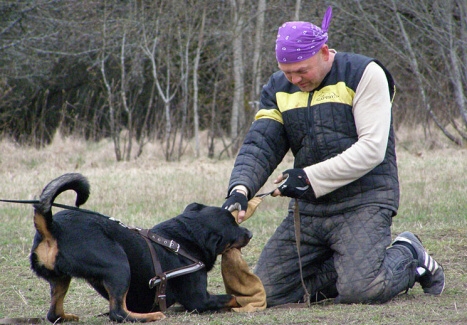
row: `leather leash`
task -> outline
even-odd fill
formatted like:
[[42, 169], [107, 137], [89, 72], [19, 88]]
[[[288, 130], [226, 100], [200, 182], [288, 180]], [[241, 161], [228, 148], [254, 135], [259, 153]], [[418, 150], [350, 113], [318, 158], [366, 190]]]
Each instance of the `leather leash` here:
[[17, 317], [19, 318], [4, 318], [0, 319], [0, 324], [17, 324], [15, 325], [22, 324], [37, 324], [41, 323], [47, 319], [43, 318], [39, 318], [27, 317], [21, 318]]
[[[55, 207], [57, 207], [69, 210], [79, 211], [93, 214], [103, 216], [107, 218], [112, 218], [97, 212], [91, 210], [83, 209], [78, 207], [56, 203], [52, 203], [51, 205]], [[37, 204], [41, 202], [38, 200], [18, 200], [0, 199], [0, 202], [12, 203], [33, 204]]]
[[[311, 305], [311, 296], [306, 287], [305, 282], [303, 276], [303, 270], [301, 256], [300, 251], [301, 243], [300, 245], [301, 239], [301, 228], [300, 219], [301, 219], [299, 210], [298, 199], [295, 198], [293, 207], [294, 215], [294, 227], [295, 239], [298, 257], [300, 275], [301, 283], [305, 293], [304, 296], [304, 300], [309, 308]], [[262, 199], [267, 196], [272, 194], [276, 189], [272, 190], [272, 191], [256, 195], [255, 197]]]
[[299, 266], [301, 282], [303, 288], [305, 293], [304, 296], [304, 300], [309, 308], [311, 305], [311, 296], [306, 287], [303, 276], [303, 269], [302, 265], [300, 249], [301, 233], [300, 213], [298, 203], [298, 199], [295, 198], [294, 204], [293, 209], [294, 207], [294, 222], [295, 238], [298, 257]]

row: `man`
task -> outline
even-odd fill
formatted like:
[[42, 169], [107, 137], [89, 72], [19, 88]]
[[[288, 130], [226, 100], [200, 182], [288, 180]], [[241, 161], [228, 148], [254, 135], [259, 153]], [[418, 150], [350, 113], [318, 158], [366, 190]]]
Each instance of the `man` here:
[[[261, 279], [266, 290], [268, 306], [304, 301], [304, 294], [308, 292], [313, 301], [334, 297], [336, 303], [383, 303], [419, 282], [427, 294], [440, 295], [444, 288], [444, 270], [426, 251], [417, 236], [409, 232], [401, 233], [391, 245], [391, 218], [396, 215], [399, 202], [399, 186], [391, 111], [394, 83], [390, 73], [376, 60], [358, 54], [342, 53], [329, 49], [327, 32], [333, 11], [328, 7], [321, 28], [306, 22], [287, 22], [279, 28], [276, 43], [276, 55], [279, 71], [272, 75], [262, 91], [259, 110], [236, 159], [229, 184], [228, 197], [223, 207], [231, 211], [238, 210], [239, 221], [244, 218], [248, 200], [256, 194], [290, 149], [294, 156], [294, 168], [284, 171], [274, 182], [281, 185], [272, 194], [291, 197], [288, 214], [266, 245], [259, 258], [255, 272]], [[294, 204], [296, 199], [300, 215], [301, 243], [300, 253], [303, 272], [301, 276], [294, 232]]]

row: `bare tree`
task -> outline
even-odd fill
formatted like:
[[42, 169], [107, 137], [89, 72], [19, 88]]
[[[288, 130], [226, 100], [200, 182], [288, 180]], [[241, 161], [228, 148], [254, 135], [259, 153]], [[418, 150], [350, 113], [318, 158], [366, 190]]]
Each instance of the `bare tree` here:
[[[194, 0], [193, 2], [188, 1], [185, 9], [180, 11], [180, 23], [178, 27], [179, 31], [180, 57], [182, 62], [180, 65], [182, 100], [182, 116], [179, 140], [179, 148], [178, 159], [180, 159], [184, 152], [184, 146], [183, 141], [186, 135], [193, 135], [195, 142], [195, 156], [199, 158], [199, 117], [198, 104], [199, 96], [198, 77], [199, 64], [203, 43], [207, 11], [206, 9], [207, 3], [203, 0]], [[190, 95], [192, 93], [193, 101], [193, 128], [188, 128], [188, 110]], [[191, 70], [193, 70], [193, 79], [192, 88], [189, 87], [190, 75]], [[192, 51], [192, 41], [196, 42], [196, 48]]]
[[[445, 17], [441, 22], [445, 24], [441, 27], [444, 31], [440, 37], [446, 35], [446, 44], [443, 53], [448, 67], [451, 72], [449, 76], [454, 92], [454, 99], [459, 111], [459, 115], [465, 126], [467, 127], [467, 102], [462, 75], [461, 48], [467, 46], [467, 39], [465, 39], [467, 32], [462, 30], [458, 33], [456, 30], [456, 24], [453, 22], [455, 1], [451, 0], [447, 0], [440, 3], [438, 1], [438, 9], [441, 17]], [[460, 130], [458, 130], [463, 137], [467, 139], [466, 134]], [[464, 37], [463, 43], [460, 37]], [[464, 1], [463, 7], [467, 6]], [[462, 6], [458, 8], [462, 11]], [[461, 144], [459, 140], [457, 144]]]
[[106, 58], [103, 56], [101, 60], [101, 71], [104, 84], [107, 91], [107, 97], [109, 113], [110, 131], [111, 137], [113, 141], [114, 145], [114, 149], [115, 155], [117, 161], [122, 161], [122, 155], [120, 141], [120, 129], [116, 119], [114, 95], [115, 89], [113, 83], [111, 84], [106, 75], [106, 67], [105, 69]]
[[301, 4], [301, 0], [296, 0], [295, 3], [295, 11], [293, 20], [299, 21], [300, 19]]
[[239, 130], [243, 125], [245, 113], [244, 102], [245, 95], [244, 94], [244, 73], [243, 50], [243, 41], [242, 37], [244, 20], [243, 16], [244, 4], [244, 0], [230, 0], [233, 15], [232, 22], [233, 27], [232, 36], [233, 40], [232, 44], [233, 50], [233, 69], [234, 86], [232, 107], [230, 129], [230, 135], [232, 143], [232, 154], [236, 153], [240, 145], [239, 136], [240, 135]]
[[[456, 61], [458, 45], [455, 35], [459, 33], [458, 24], [453, 22], [454, 12], [453, 0], [447, 1], [408, 0], [403, 2], [392, 0], [388, 3], [382, 4], [376, 1], [356, 1], [349, 3], [339, 2], [338, 6], [346, 16], [352, 19], [346, 23], [352, 26], [352, 31], [347, 31], [351, 35], [373, 35], [373, 46], [381, 56], [380, 60], [396, 67], [391, 69], [395, 75], [399, 94], [402, 94], [405, 108], [415, 107], [406, 111], [416, 112], [417, 106], [421, 106], [426, 113], [427, 119], [419, 119], [415, 122], [423, 124], [426, 138], [430, 137], [430, 120], [453, 142], [460, 145], [462, 141], [448, 127], [454, 120], [451, 111], [445, 100], [445, 96], [457, 97], [460, 104], [461, 95], [455, 96], [452, 89], [461, 94], [461, 88], [456, 80], [459, 80], [459, 74], [452, 75], [451, 71], [455, 69], [454, 65], [460, 66]], [[413, 96], [410, 92], [412, 85], [416, 85], [416, 90], [419, 96]], [[449, 32], [450, 28], [456, 28], [457, 32]], [[374, 43], [375, 38], [379, 44]]]
[[106, 10], [104, 13], [104, 19], [102, 28], [103, 30], [103, 45], [100, 63], [100, 69], [105, 87], [107, 92], [107, 97], [109, 113], [110, 130], [110, 134], [114, 144], [114, 150], [117, 162], [122, 160], [122, 153], [120, 141], [120, 128], [117, 119], [116, 107], [115, 102], [115, 85], [113, 81], [109, 80], [107, 76], [106, 63], [108, 57], [106, 53], [107, 51], [106, 47], [107, 29], [107, 23]]
[[178, 151], [178, 159], [179, 161], [184, 151], [183, 144], [187, 126], [189, 93], [189, 87], [188, 85], [189, 81], [190, 69], [191, 65], [190, 62], [190, 58], [191, 30], [191, 25], [187, 32], [188, 36], [183, 39], [180, 30], [180, 26], [177, 26], [180, 50], [180, 54], [179, 55], [181, 59], [180, 62], [180, 81], [182, 96], [182, 118], [180, 124], [179, 140]]
[[201, 52], [203, 45], [205, 24], [206, 22], [206, 7], [204, 7], [201, 21], [201, 25], [198, 34], [198, 41], [197, 45], [195, 58], [193, 64], [193, 127], [194, 131], [195, 151], [195, 157], [200, 157], [200, 150], [199, 127], [199, 107], [198, 109], [199, 101], [199, 79], [198, 74]]
[[[0, 133], [19, 142], [41, 146], [50, 143], [58, 127], [64, 135], [74, 134], [93, 141], [108, 137], [114, 142], [116, 160], [127, 160], [141, 155], [145, 144], [151, 141], [162, 141], [166, 161], [182, 156], [187, 145], [186, 137], [194, 136], [195, 156], [200, 156], [199, 133], [204, 128], [209, 129], [208, 156], [215, 157], [214, 138], [220, 138], [224, 146], [219, 156], [226, 152], [235, 154], [245, 132], [253, 118], [261, 86], [277, 67], [272, 49], [278, 27], [284, 20], [299, 19], [319, 24], [326, 6], [332, 4], [334, 16], [330, 32], [330, 46], [340, 51], [358, 52], [379, 59], [392, 72], [397, 84], [397, 94], [393, 112], [397, 126], [403, 123], [418, 124], [424, 127], [426, 140], [430, 140], [432, 124], [456, 144], [467, 138], [467, 4], [465, 0], [348, 1], [340, 0], [317, 0], [306, 2], [299, 0], [260, 0], [256, 2], [241, 0], [218, 1], [198, 0], [155, 0], [103, 1], [44, 0], [16, 1], [0, 0]], [[133, 149], [136, 140], [139, 148]]]
[[[166, 160], [170, 161], [172, 157], [173, 149], [172, 143], [174, 134], [173, 133], [172, 118], [171, 103], [177, 92], [178, 84], [174, 85], [171, 82], [171, 64], [169, 55], [165, 55], [165, 60], [161, 60], [165, 65], [165, 78], [160, 78], [158, 73], [159, 65], [157, 58], [158, 56], [159, 36], [157, 36], [158, 31], [156, 30], [156, 35], [151, 40], [147, 34], [147, 30], [144, 30], [143, 37], [144, 37], [143, 50], [151, 64], [152, 77], [153, 77], [159, 96], [164, 103], [165, 128], [164, 143], [164, 152]], [[165, 81], [165, 86], [161, 83]]]
[[253, 59], [252, 66], [253, 64], [252, 75], [252, 87], [250, 105], [256, 108], [255, 104], [259, 99], [261, 88], [261, 79], [262, 81], [261, 66], [262, 61], [261, 58], [261, 52], [263, 45], [263, 35], [265, 19], [266, 5], [266, 0], [259, 0], [258, 2], [256, 24], [254, 42]]
[[404, 51], [402, 56], [407, 59], [413, 72], [414, 73], [423, 105], [428, 113], [436, 124], [443, 132], [448, 138], [457, 143], [459, 140], [457, 139], [445, 128], [431, 108], [431, 104], [427, 97], [425, 87], [424, 78], [419, 68], [418, 60], [415, 52], [412, 46], [412, 42], [406, 30], [403, 22], [401, 18], [401, 15], [398, 11], [395, 1], [391, 0], [394, 12], [399, 28], [404, 41], [403, 44], [406, 51]]

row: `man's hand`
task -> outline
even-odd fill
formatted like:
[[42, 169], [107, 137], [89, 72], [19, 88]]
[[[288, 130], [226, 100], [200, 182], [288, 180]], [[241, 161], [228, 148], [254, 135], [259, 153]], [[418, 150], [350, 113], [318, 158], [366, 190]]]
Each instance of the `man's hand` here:
[[289, 169], [283, 172], [274, 182], [276, 184], [283, 182], [272, 194], [272, 196], [285, 196], [293, 198], [299, 198], [303, 196], [307, 191], [312, 190], [309, 180], [304, 170], [300, 168], [295, 168], [293, 169]]
[[241, 223], [245, 217], [246, 211], [248, 207], [248, 200], [246, 196], [243, 192], [238, 190], [235, 190], [231, 192], [231, 193], [226, 199], [226, 200], [222, 206], [223, 209], [227, 209], [228, 211], [232, 212], [236, 210], [238, 211], [238, 213], [237, 217], [238, 223]]

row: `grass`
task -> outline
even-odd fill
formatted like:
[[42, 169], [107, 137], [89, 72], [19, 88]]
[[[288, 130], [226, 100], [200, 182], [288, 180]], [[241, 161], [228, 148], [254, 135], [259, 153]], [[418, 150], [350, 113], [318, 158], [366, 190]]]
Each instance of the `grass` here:
[[[393, 236], [407, 229], [419, 234], [430, 253], [445, 266], [447, 283], [445, 293], [439, 297], [426, 296], [418, 285], [408, 292], [383, 305], [349, 305], [317, 304], [308, 309], [270, 309], [252, 314], [230, 313], [211, 313], [201, 314], [169, 311], [166, 319], [158, 324], [405, 324], [467, 324], [467, 318], [467, 166], [467, 149], [440, 148], [433, 150], [416, 149], [411, 152], [401, 148], [398, 154], [401, 185], [401, 203], [399, 213], [393, 220]], [[131, 226], [148, 227], [179, 214], [187, 204], [195, 201], [210, 205], [222, 205], [233, 160], [214, 160], [185, 158], [181, 161], [167, 164], [156, 147], [147, 146], [145, 156], [136, 161], [115, 163], [111, 143], [105, 142], [91, 145], [71, 139], [56, 139], [51, 146], [40, 151], [28, 148], [19, 148], [8, 142], [1, 142], [0, 175], [2, 180], [0, 198], [13, 199], [36, 199], [44, 186], [52, 179], [66, 172], [80, 172], [89, 178], [91, 185], [91, 197], [83, 207], [112, 216]], [[49, 304], [49, 288], [46, 282], [36, 277], [29, 268], [29, 251], [34, 233], [31, 205], [0, 203], [0, 318], [27, 317], [45, 317]], [[285, 214], [288, 199], [267, 197], [260, 205], [255, 215], [243, 224], [255, 234], [251, 242], [243, 251], [245, 260], [253, 268], [262, 248]], [[106, 316], [97, 316], [108, 311], [108, 304], [83, 281], [74, 279], [65, 302], [65, 310], [80, 315], [80, 324], [111, 324]], [[216, 293], [224, 290], [218, 264], [210, 274], [209, 290]], [[73, 205], [74, 199], [72, 193], [64, 193], [56, 202]], [[290, 167], [292, 160], [288, 156], [279, 169]], [[272, 180], [265, 185], [265, 190], [273, 188]]]

